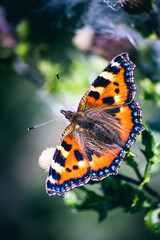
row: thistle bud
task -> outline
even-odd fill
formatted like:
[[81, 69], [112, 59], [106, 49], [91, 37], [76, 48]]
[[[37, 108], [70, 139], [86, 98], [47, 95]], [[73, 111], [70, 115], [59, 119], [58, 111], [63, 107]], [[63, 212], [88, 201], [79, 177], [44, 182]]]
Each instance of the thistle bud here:
[[121, 6], [127, 13], [132, 14], [140, 14], [144, 12], [149, 12], [152, 8], [152, 4], [154, 0], [118, 0], [118, 1]]

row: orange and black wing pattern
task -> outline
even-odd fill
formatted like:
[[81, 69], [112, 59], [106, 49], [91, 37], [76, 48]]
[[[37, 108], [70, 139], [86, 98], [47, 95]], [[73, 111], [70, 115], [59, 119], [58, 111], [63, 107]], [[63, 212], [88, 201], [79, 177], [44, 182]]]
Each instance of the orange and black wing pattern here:
[[113, 59], [109, 64], [99, 75], [94, 81], [84, 95], [81, 100], [78, 107], [78, 111], [85, 111], [90, 108], [114, 108], [120, 106], [125, 105], [129, 103], [134, 99], [136, 91], [135, 83], [134, 82], [133, 71], [135, 67], [135, 64], [131, 62], [129, 58], [128, 53], [122, 53]]
[[58, 195], [62, 197], [66, 194], [67, 191], [77, 186], [79, 186], [83, 185], [89, 181], [91, 173], [89, 163], [83, 151], [82, 150], [81, 146], [76, 137], [75, 132], [74, 133], [71, 125], [69, 125], [64, 132], [64, 133], [57, 147], [52, 160], [48, 176], [46, 182], [46, 188], [48, 195]]
[[[108, 131], [109, 135], [108, 140], [106, 146], [103, 141], [104, 137], [98, 142], [98, 146], [103, 146], [103, 149], [99, 151], [99, 154], [96, 153], [97, 146], [96, 145], [97, 140], [95, 138], [95, 146], [92, 151], [88, 148], [86, 151], [90, 152], [90, 154], [86, 154], [89, 160], [90, 165], [92, 173], [91, 174], [91, 180], [100, 180], [109, 175], [117, 174], [119, 166], [123, 159], [125, 155], [125, 149], [129, 148], [135, 141], [137, 137], [144, 128], [142, 124], [141, 114], [141, 110], [138, 105], [138, 104], [135, 100], [127, 105], [120, 107], [99, 111], [91, 114], [91, 115], [95, 121]], [[95, 131], [97, 131], [96, 135], [99, 135], [99, 129]], [[105, 126], [105, 122], [106, 120], [106, 125], [110, 127]], [[88, 145], [89, 143], [90, 139], [88, 139]]]
[[[114, 175], [117, 174], [117, 171], [124, 157], [125, 153], [124, 149], [120, 146], [115, 143], [108, 137], [105, 138], [105, 142], [103, 136], [100, 140], [100, 137], [90, 137], [85, 135], [83, 136], [82, 134], [81, 138], [82, 142], [82, 146], [86, 157], [88, 160], [90, 166], [91, 172], [91, 179], [94, 180], [101, 180], [106, 177], [110, 175]], [[98, 126], [95, 126], [95, 131], [97, 135], [102, 136], [103, 134], [104, 133], [99, 134], [101, 130], [100, 131], [100, 127], [98, 130]]]
[[82, 111], [84, 112], [100, 125], [107, 129], [110, 135], [109, 141], [111, 142], [114, 136], [114, 141], [117, 145], [122, 147], [122, 149], [116, 148], [112, 148], [111, 143], [106, 149], [106, 153], [99, 156], [93, 154], [90, 160], [90, 164], [92, 172], [92, 180], [98, 180], [103, 178], [107, 175], [115, 174], [114, 168], [117, 173], [117, 170], [121, 162], [124, 157], [125, 153], [124, 149], [129, 147], [135, 142], [136, 138], [144, 128], [142, 124], [141, 110], [138, 104], [134, 99], [136, 91], [134, 80], [133, 73], [135, 66], [129, 59], [128, 53], [122, 53], [113, 59], [109, 64], [103, 71], [95, 80], [84, 95], [81, 100], [78, 107], [78, 111]]

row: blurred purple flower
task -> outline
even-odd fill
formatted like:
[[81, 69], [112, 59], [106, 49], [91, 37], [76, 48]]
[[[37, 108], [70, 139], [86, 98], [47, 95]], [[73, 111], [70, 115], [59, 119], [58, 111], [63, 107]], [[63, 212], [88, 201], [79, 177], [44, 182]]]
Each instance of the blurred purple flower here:
[[6, 18], [6, 16], [4, 8], [0, 7], [0, 42], [1, 46], [8, 49], [12, 49], [16, 46], [17, 42], [17, 41], [12, 31], [11, 26], [7, 21]]

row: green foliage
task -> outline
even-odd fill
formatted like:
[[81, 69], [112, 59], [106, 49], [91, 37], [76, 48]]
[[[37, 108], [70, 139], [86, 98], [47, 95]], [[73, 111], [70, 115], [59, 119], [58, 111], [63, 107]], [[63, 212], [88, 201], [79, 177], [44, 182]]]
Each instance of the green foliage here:
[[145, 79], [141, 81], [142, 91], [143, 89], [143, 96], [142, 94], [143, 99], [153, 101], [155, 101], [159, 107], [160, 105], [160, 83], [158, 82], [159, 83], [154, 83], [149, 79]]
[[160, 144], [157, 144], [154, 139], [152, 133], [146, 130], [142, 132], [142, 143], [145, 147], [144, 150], [141, 150], [145, 156], [147, 162], [144, 175], [144, 179], [141, 183], [141, 188], [143, 188], [143, 187], [146, 183], [150, 181], [151, 173], [151, 169], [152, 165], [156, 164], [160, 162]]
[[28, 40], [30, 32], [30, 30], [29, 23], [25, 20], [24, 20], [18, 24], [16, 30], [19, 40], [19, 42], [16, 47], [15, 50], [15, 54], [16, 54], [18, 58], [22, 59], [26, 59], [29, 51], [30, 49], [30, 44]]
[[[60, 92], [60, 87], [55, 73], [59, 73], [61, 84], [62, 82], [63, 89], [65, 93], [69, 93], [74, 94], [81, 96], [88, 87], [89, 83], [88, 82], [89, 77], [88, 70], [94, 74], [95, 73], [94, 77], [96, 77], [99, 73], [104, 65], [106, 64], [106, 61], [99, 57], [91, 57], [89, 61], [82, 55], [75, 55], [71, 61], [71, 62], [67, 71], [64, 71], [64, 67], [60, 64], [51, 62], [52, 61], [48, 59], [40, 60], [38, 64], [38, 68], [41, 73], [44, 76], [45, 80], [44, 88], [48, 93], [53, 94], [56, 92]], [[97, 62], [99, 63], [97, 67]]]
[[152, 210], [148, 212], [145, 218], [146, 225], [155, 233], [158, 234], [160, 234], [160, 208], [158, 208], [153, 210]]
[[116, 208], [120, 208], [124, 209], [124, 211], [132, 213], [135, 213], [139, 211], [143, 208], [149, 208], [150, 206], [150, 202], [148, 198], [144, 195], [144, 193], [128, 184], [129, 183], [125, 183], [118, 178], [112, 176], [102, 181], [101, 185], [102, 195], [96, 194], [94, 191], [88, 190], [84, 187], [80, 189], [84, 191], [85, 191], [86, 195], [85, 199], [77, 204], [77, 209], [81, 210], [92, 209], [93, 209], [98, 212], [100, 221], [106, 218], [108, 212]]
[[61, 70], [61, 66], [58, 64], [54, 64], [50, 62], [52, 61], [46, 60], [41, 60], [38, 65], [38, 67], [41, 73], [45, 78], [45, 82], [44, 87], [47, 92], [50, 93], [56, 92], [58, 87], [58, 81], [56, 75], [57, 72], [58, 74]]

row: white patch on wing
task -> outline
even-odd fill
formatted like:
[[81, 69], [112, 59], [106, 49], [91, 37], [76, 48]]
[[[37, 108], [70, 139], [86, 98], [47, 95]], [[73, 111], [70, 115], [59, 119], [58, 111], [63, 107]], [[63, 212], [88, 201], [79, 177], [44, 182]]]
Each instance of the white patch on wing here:
[[59, 149], [61, 149], [61, 153], [65, 159], [68, 155], [70, 153], [67, 151], [62, 147]]
[[118, 62], [112, 61], [111, 62], [111, 67], [117, 67], [117, 69], [120, 65]]
[[117, 102], [121, 101], [121, 96], [120, 95], [116, 95], [115, 97], [114, 95], [115, 102]]
[[60, 164], [53, 161], [52, 160], [51, 167], [56, 170], [57, 173], [61, 173], [62, 171], [63, 169], [64, 171], [64, 167], [60, 166]]
[[93, 87], [95, 86], [91, 87], [91, 91], [92, 89], [94, 91], [95, 89], [98, 93], [99, 91], [99, 94], [102, 94], [104, 91], [104, 87]]
[[78, 164], [80, 168], [86, 167], [86, 165], [85, 161], [79, 161]]
[[48, 175], [48, 180], [53, 184], [55, 184], [55, 181], [51, 175], [49, 177]]

